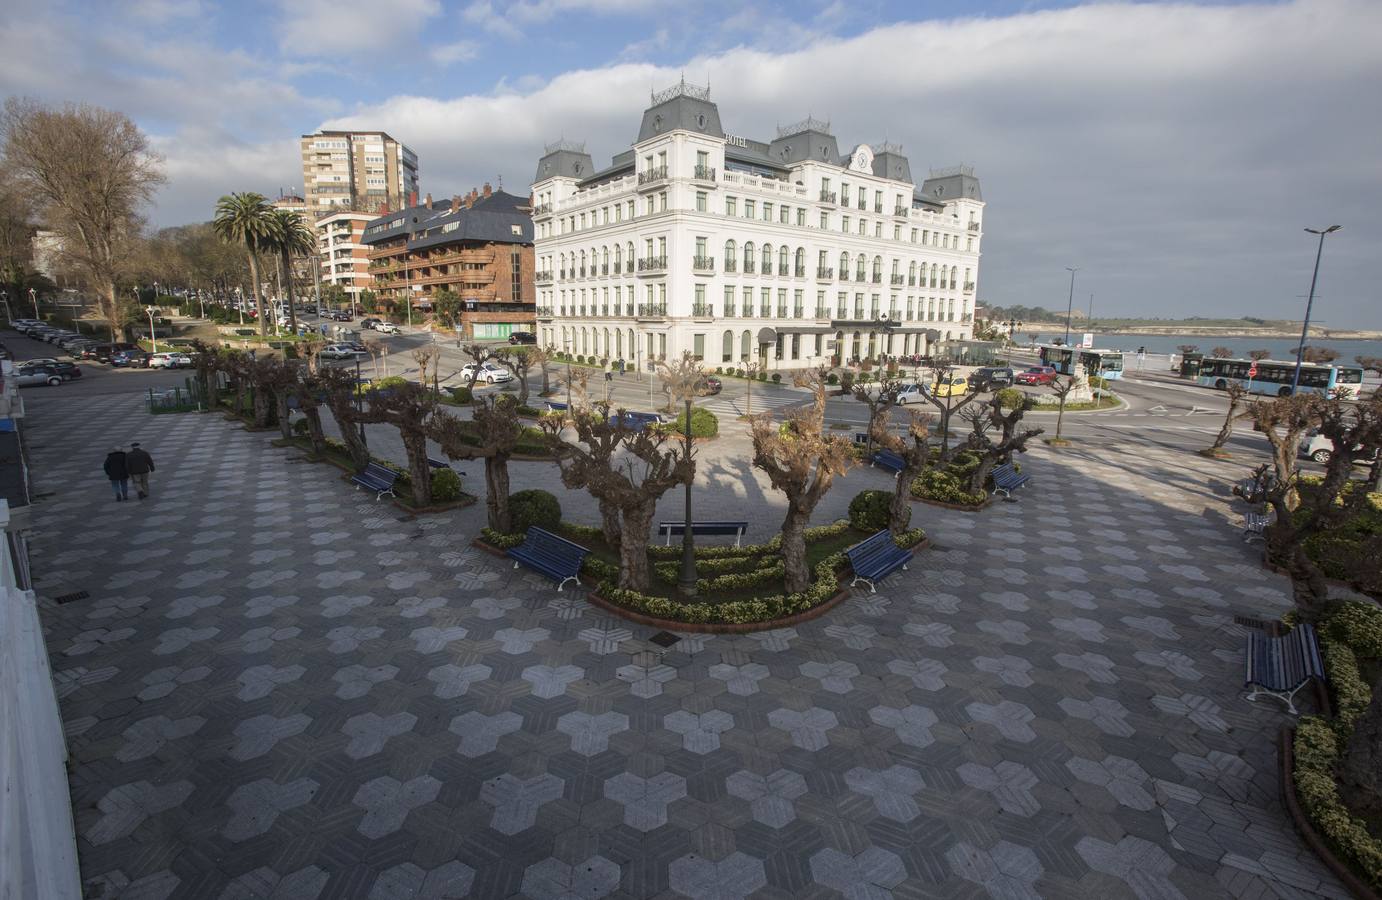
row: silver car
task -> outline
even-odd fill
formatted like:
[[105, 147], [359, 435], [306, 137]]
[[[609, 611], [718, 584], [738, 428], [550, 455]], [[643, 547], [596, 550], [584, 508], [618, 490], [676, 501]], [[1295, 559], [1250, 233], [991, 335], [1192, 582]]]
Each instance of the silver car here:
[[57, 386], [62, 384], [64, 380], [60, 374], [55, 370], [45, 366], [22, 366], [15, 369], [15, 376], [18, 386], [27, 386], [42, 385]]

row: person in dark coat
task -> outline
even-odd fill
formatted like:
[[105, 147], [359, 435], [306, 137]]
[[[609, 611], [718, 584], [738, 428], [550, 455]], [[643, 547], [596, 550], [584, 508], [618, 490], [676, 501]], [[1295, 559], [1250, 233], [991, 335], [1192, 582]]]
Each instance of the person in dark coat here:
[[110, 481], [117, 501], [127, 500], [129, 474], [126, 453], [117, 447], [111, 449], [104, 463], [104, 471]]
[[142, 449], [138, 442], [132, 442], [130, 451], [126, 455], [126, 464], [128, 472], [134, 483], [140, 500], [145, 499], [149, 494], [149, 486], [148, 477], [155, 469], [154, 463], [149, 453]]

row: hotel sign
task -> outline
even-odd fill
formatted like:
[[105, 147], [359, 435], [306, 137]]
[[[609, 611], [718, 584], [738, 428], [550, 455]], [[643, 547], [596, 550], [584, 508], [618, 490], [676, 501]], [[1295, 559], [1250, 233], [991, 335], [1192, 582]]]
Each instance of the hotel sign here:
[[736, 135], [726, 134], [724, 138], [726, 144], [747, 149], [748, 149], [748, 143], [746, 138]]

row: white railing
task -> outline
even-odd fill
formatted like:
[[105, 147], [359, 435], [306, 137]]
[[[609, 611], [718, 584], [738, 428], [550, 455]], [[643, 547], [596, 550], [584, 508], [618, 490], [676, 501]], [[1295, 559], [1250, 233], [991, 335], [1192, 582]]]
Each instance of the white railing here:
[[[65, 766], [67, 750], [49, 662], [33, 591], [20, 589], [8, 539], [0, 542], [0, 899], [77, 900], [82, 896], [69, 788]], [[0, 529], [9, 525], [9, 504], [0, 499]]]

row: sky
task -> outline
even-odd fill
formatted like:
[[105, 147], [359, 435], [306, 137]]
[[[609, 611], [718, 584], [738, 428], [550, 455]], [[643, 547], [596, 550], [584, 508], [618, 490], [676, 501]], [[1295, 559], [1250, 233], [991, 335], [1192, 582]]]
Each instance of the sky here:
[[961, 163], [975, 167], [987, 203], [979, 302], [1065, 308], [1075, 266], [1074, 303], [1102, 315], [1301, 318], [1317, 244], [1304, 227], [1344, 226], [1326, 240], [1313, 317], [1329, 326], [1382, 329], [1378, 270], [1382, 255], [1382, 2], [1371, 0], [1215, 3], [1086, 3], [935, 0], [699, 0], [251, 0], [7, 0], [0, 21], [0, 94], [96, 104], [125, 112], [148, 133], [164, 159], [168, 182], [147, 217], [155, 227], [207, 220], [218, 196], [235, 190], [301, 191], [298, 137], [324, 127], [386, 130], [418, 152], [422, 191], [449, 197], [488, 181], [525, 194], [546, 141], [583, 139], [599, 166], [632, 142], [650, 93], [680, 80], [709, 85], [727, 131], [767, 141], [780, 125], [812, 116], [829, 120], [842, 149], [886, 140], [903, 144], [914, 174]]

